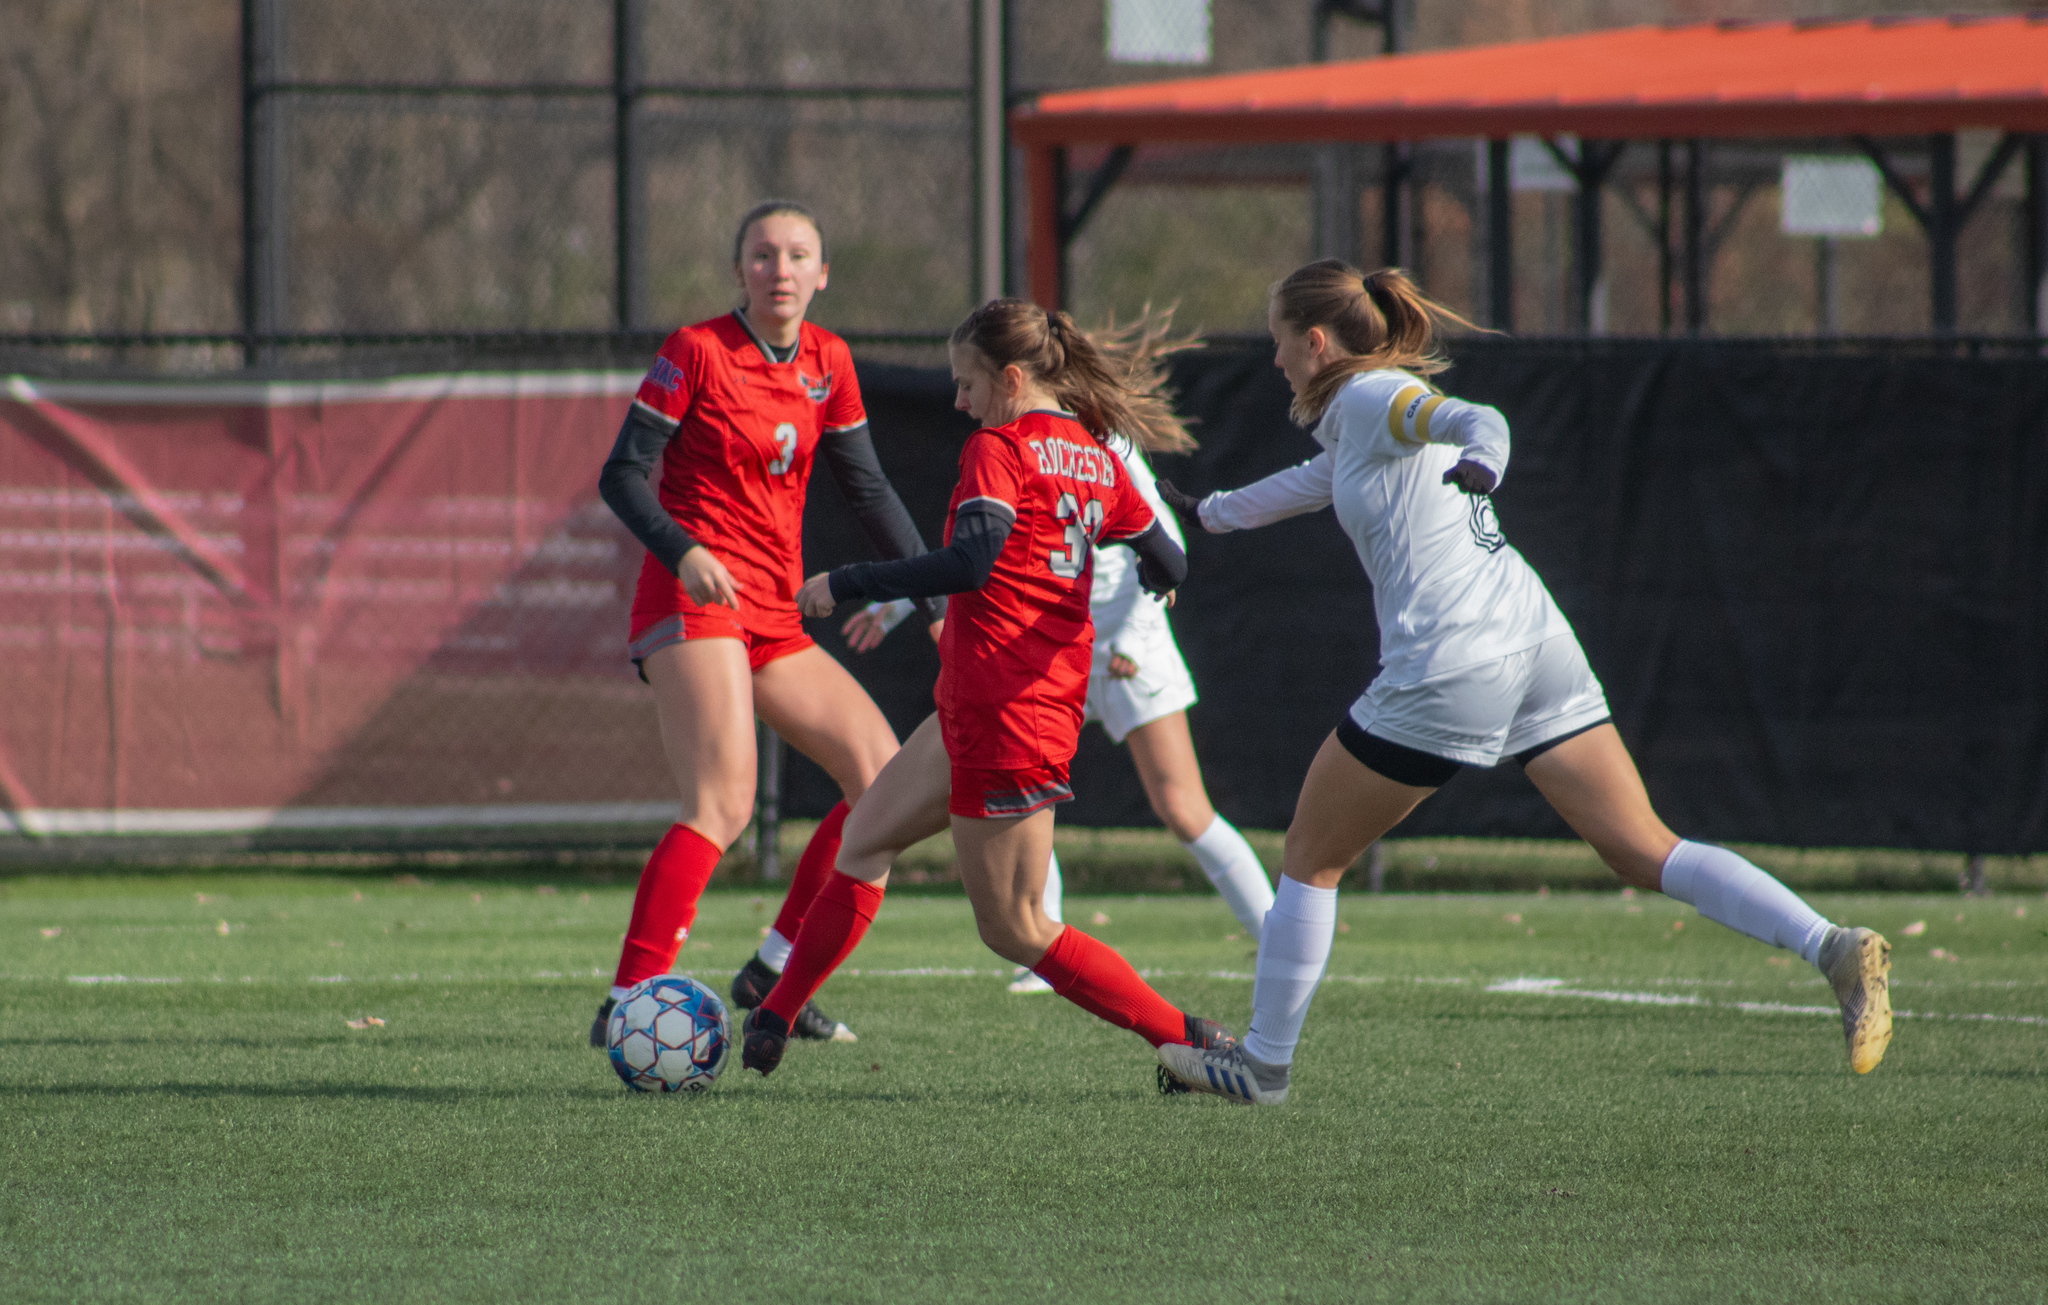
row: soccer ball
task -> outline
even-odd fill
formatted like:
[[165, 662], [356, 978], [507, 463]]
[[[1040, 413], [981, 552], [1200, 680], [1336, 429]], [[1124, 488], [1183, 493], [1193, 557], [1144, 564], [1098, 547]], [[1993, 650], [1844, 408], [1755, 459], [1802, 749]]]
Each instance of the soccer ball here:
[[672, 974], [646, 979], [630, 988], [614, 1007], [606, 1030], [609, 1061], [626, 1085], [636, 1091], [700, 1093], [709, 1089], [723, 1068], [731, 1043], [730, 1019], [724, 1004], [710, 988], [693, 978]]

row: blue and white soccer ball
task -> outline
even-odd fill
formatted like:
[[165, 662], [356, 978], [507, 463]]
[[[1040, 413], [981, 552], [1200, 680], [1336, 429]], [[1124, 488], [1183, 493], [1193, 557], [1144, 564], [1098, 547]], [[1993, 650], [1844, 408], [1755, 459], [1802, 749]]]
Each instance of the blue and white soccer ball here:
[[708, 1090], [722, 1071], [731, 1045], [730, 1019], [723, 1001], [705, 984], [684, 975], [669, 974], [650, 978], [632, 986], [614, 1007], [606, 1030], [609, 1061], [626, 1085], [636, 1091], [697, 1093]]

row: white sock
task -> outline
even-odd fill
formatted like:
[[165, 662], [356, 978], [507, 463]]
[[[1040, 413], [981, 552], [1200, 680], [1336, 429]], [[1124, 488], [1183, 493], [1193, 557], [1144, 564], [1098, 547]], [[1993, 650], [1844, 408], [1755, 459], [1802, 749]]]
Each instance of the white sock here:
[[786, 938], [771, 926], [757, 950], [758, 954], [764, 965], [779, 975], [783, 970], [793, 948], [793, 940]]
[[1337, 920], [1337, 889], [1319, 889], [1283, 875], [1274, 904], [1266, 915], [1256, 966], [1251, 1023], [1243, 1045], [1253, 1059], [1270, 1064], [1290, 1065], [1308, 1008], [1329, 958]]
[[1817, 964], [1820, 947], [1831, 924], [1788, 888], [1763, 870], [1728, 849], [1681, 840], [1669, 854], [1662, 868], [1662, 892], [1675, 899], [1695, 906], [1705, 917], [1766, 944], [1793, 949], [1810, 964]]
[[1207, 829], [1194, 841], [1183, 845], [1195, 858], [1203, 871], [1255, 944], [1259, 942], [1263, 922], [1275, 899], [1274, 890], [1253, 849], [1232, 825], [1218, 814]]
[[1044, 913], [1052, 922], [1062, 922], [1063, 881], [1057, 857], [1055, 853], [1050, 855], [1042, 900]]

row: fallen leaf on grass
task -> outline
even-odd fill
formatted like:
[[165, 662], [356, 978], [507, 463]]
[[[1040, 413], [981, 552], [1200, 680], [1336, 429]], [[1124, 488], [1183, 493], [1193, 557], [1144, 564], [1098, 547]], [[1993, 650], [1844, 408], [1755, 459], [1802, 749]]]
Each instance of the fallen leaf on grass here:
[[1926, 932], [1927, 926], [1925, 920], [1917, 920], [1908, 924], [1900, 931], [1902, 936], [1909, 937], [1917, 937], [1922, 935]]
[[2014, 918], [2025, 918], [2028, 910], [2023, 906], [2017, 906], [2014, 912]]
[[409, 873], [396, 875], [393, 882], [399, 886], [414, 887], [422, 886], [422, 881], [419, 876]]
[[470, 895], [470, 899], [473, 904], [481, 904], [483, 900], [483, 895], [479, 892], [474, 892]]
[[1620, 890], [1620, 895], [1623, 900], [1633, 900], [1636, 896], [1636, 890], [1632, 887], [1625, 887]]
[[1336, 932], [1341, 933], [1347, 933], [1351, 931], [1351, 927], [1346, 923], [1340, 921], [1336, 926]]
[[869, 1072], [880, 1072], [882, 1068], [879, 1063], [871, 1063], [868, 1068]]
[[1508, 913], [1503, 916], [1504, 921], [1511, 924], [1521, 924], [1523, 917], [1518, 913]]
[[228, 936], [231, 931], [231, 927], [228, 921], [223, 919], [218, 921], [214, 932], [221, 936]]
[[351, 901], [359, 903], [364, 900], [361, 892], [358, 890], [352, 892]]
[[1643, 906], [1636, 904], [1629, 904], [1624, 907], [1625, 912], [1632, 915], [1637, 915], [1643, 913]]
[[558, 891], [556, 887], [549, 885], [538, 885], [535, 889], [536, 894], [540, 896], [550, 896], [557, 895]]
[[1777, 967], [1789, 967], [1791, 963], [1790, 958], [1782, 957], [1771, 957], [1766, 959], [1767, 964]]
[[1679, 920], [1672, 923], [1672, 928], [1674, 932], [1681, 931], [1684, 927], [1684, 920]]
[[209, 896], [203, 893], [196, 893], [195, 898], [198, 903], [202, 904], [206, 903], [210, 900]]
[[1929, 954], [1932, 959], [1954, 962], [1960, 959], [1958, 955], [1941, 948], [1937, 947], [1930, 950]]
[[45, 939], [50, 939], [58, 937], [62, 932], [62, 927], [50, 927], [39, 929], [40, 935]]
[[1091, 916], [1091, 924], [1098, 926], [1106, 925], [1111, 922], [1109, 917], [1103, 912], [1097, 911]]
[[386, 1022], [381, 1018], [373, 1016], [366, 1016], [360, 1019], [345, 1020], [347, 1027], [354, 1030], [366, 1030], [373, 1027], [384, 1027]]

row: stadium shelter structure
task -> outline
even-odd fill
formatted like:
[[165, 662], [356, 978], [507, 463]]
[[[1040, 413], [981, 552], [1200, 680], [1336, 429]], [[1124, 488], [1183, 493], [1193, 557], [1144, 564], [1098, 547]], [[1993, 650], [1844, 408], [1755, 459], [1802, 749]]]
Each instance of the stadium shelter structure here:
[[[1028, 214], [1025, 253], [1029, 295], [1044, 306], [1066, 305], [1068, 245], [1139, 152], [1374, 142], [1405, 143], [1464, 138], [1488, 141], [1485, 230], [1488, 320], [1499, 327], [1513, 322], [1509, 142], [1517, 135], [1539, 136], [1576, 182], [1571, 286], [1575, 321], [1589, 328], [1602, 266], [1601, 196], [1614, 164], [1632, 142], [1658, 145], [1664, 301], [1668, 318], [1674, 269], [1669, 230], [1677, 145], [1687, 153], [1679, 244], [1688, 329], [1705, 327], [1706, 141], [1844, 140], [1869, 157], [1927, 236], [1933, 333], [1957, 329], [1957, 235], [2016, 158], [2026, 166], [2026, 295], [2032, 332], [2048, 334], [2048, 14], [1794, 22], [1732, 22], [1636, 27], [1572, 36], [1043, 95], [1010, 115], [1013, 138], [1024, 151]], [[1975, 128], [2005, 133], [1974, 178], [1958, 178], [1956, 132]], [[1902, 171], [1901, 158], [1925, 150], [1927, 184], [1923, 194]]]

